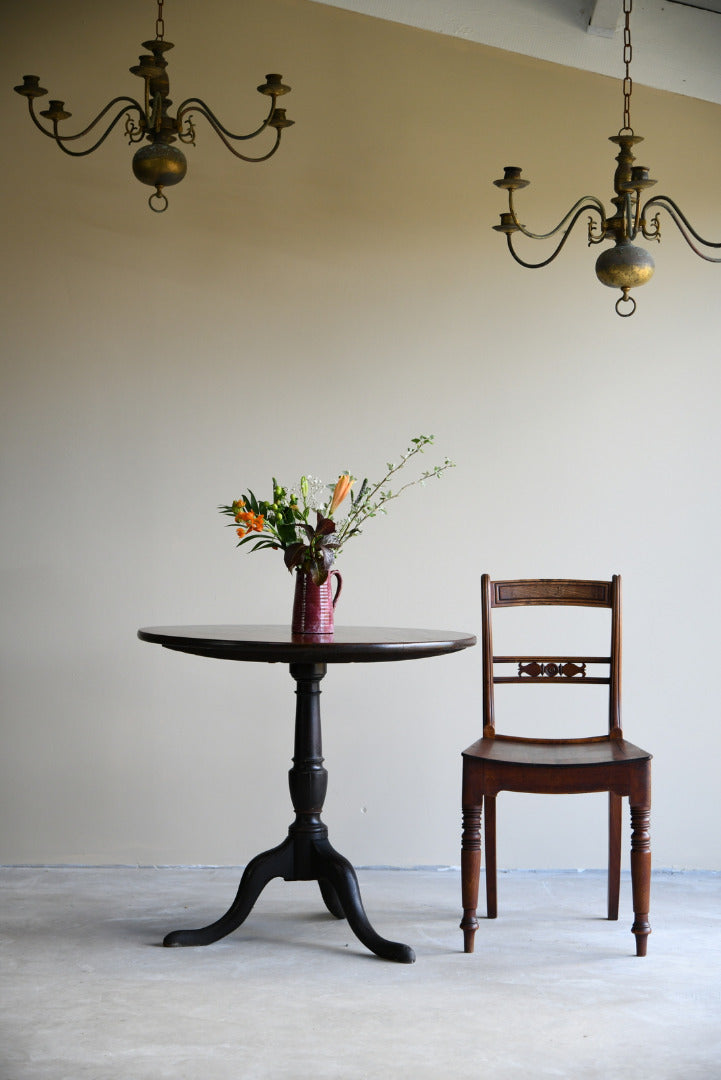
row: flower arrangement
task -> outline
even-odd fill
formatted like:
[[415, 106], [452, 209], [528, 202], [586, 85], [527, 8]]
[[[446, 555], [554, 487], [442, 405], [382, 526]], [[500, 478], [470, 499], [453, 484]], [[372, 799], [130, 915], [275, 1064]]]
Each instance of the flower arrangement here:
[[[290, 492], [273, 478], [272, 500], [259, 500], [250, 489], [231, 504], [217, 507], [222, 514], [232, 517], [238, 539], [237, 547], [251, 544], [253, 551], [265, 548], [283, 551], [285, 564], [290, 572], [295, 569], [309, 573], [315, 584], [320, 585], [326, 580], [336, 558], [349, 538], [360, 534], [362, 525], [370, 518], [386, 513], [386, 506], [408, 488], [439, 476], [455, 463], [447, 459], [394, 490], [389, 485], [400, 470], [433, 443], [434, 435], [414, 437], [397, 463], [387, 463], [385, 476], [375, 484], [364, 479], [355, 494], [352, 488], [357, 479], [348, 471], [341, 474], [335, 484], [325, 484], [310, 476], [301, 476], [297, 489]], [[337, 524], [335, 515], [344, 502], [347, 513]], [[311, 524], [311, 514], [315, 514], [315, 525]]]

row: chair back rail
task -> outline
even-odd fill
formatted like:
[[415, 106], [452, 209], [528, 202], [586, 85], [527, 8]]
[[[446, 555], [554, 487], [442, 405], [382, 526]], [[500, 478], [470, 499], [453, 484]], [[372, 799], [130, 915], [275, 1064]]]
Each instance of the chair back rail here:
[[493, 607], [544, 605], [567, 605], [601, 607], [613, 607], [613, 582], [590, 580], [560, 579], [522, 579], [518, 580], [492, 581], [491, 603]]

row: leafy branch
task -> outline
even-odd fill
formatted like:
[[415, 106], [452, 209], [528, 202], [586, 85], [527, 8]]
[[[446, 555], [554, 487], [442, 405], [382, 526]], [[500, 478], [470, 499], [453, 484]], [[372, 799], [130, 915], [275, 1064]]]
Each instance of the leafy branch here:
[[364, 479], [357, 494], [351, 493], [352, 509], [338, 528], [335, 544], [338, 553], [350, 537], [360, 534], [362, 524], [368, 519], [387, 512], [386, 505], [397, 498], [407, 489], [416, 485], [424, 485], [428, 479], [440, 476], [446, 469], [454, 467], [455, 463], [446, 458], [443, 463], [425, 471], [418, 477], [405, 483], [395, 491], [386, 487], [395, 475], [415, 456], [424, 452], [426, 448], [434, 443], [434, 435], [422, 436], [412, 438], [410, 444], [397, 463], [387, 462], [386, 467], [387, 471], [383, 478], [375, 484], [369, 485], [368, 478]]

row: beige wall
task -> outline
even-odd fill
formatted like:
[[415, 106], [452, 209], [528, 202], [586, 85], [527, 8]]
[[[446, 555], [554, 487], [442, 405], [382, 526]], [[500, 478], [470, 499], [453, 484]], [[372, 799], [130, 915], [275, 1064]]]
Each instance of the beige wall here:
[[[70, 161], [34, 130], [15, 95], [5, 106], [3, 343], [2, 750], [0, 757], [0, 861], [7, 863], [238, 863], [281, 839], [291, 816], [285, 787], [292, 740], [292, 682], [283, 667], [240, 666], [176, 655], [137, 642], [136, 627], [155, 623], [288, 621], [292, 586], [277, 556], [238, 554], [215, 508], [242, 489], [308, 471], [331, 478], [341, 468], [375, 476], [415, 433], [435, 432], [438, 450], [459, 464], [441, 483], [409, 493], [347, 549], [339, 623], [479, 628], [479, 575], [625, 575], [625, 732], [656, 753], [653, 840], [656, 866], [719, 868], [718, 701], [708, 687], [718, 662], [719, 302], [721, 269], [698, 261], [667, 225], [656, 274], [630, 321], [613, 314], [614, 294], [596, 283], [581, 227], [555, 266], [534, 274], [514, 266], [491, 227], [502, 207], [492, 180], [507, 162], [520, 163], [535, 184], [523, 196], [523, 218], [530, 228], [547, 229], [584, 190], [609, 198], [621, 99], [618, 82], [298, 0], [180, 1], [166, 7], [173, 97], [203, 96], [230, 126], [250, 128], [263, 105], [253, 88], [276, 69], [294, 86], [287, 108], [296, 123], [273, 162], [251, 168], [233, 160], [201, 121], [186, 178], [163, 216], [150, 213], [120, 132], [87, 160]], [[479, 734], [480, 655], [472, 651], [421, 663], [333, 668], [323, 686], [324, 748], [331, 781], [325, 814], [336, 845], [359, 864], [458, 863], [460, 750]], [[4, 19], [2, 69], [10, 86], [33, 71], [82, 123], [113, 94], [138, 91], [127, 70], [154, 26], [146, 0], [110, 5], [27, 0]], [[707, 235], [719, 238], [720, 107], [636, 86], [633, 120], [647, 140], [639, 157]], [[504, 867], [602, 866], [605, 856], [602, 798], [545, 799], [508, 795], [500, 811], [499, 860]]]

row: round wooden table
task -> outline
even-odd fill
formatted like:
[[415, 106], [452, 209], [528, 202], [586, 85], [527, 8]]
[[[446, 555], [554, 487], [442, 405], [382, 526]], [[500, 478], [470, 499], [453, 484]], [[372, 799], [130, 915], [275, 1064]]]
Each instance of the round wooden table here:
[[459, 651], [475, 644], [475, 636], [461, 632], [415, 629], [364, 627], [336, 627], [333, 636], [317, 637], [293, 635], [286, 626], [195, 626], [153, 627], [138, 630], [138, 638], [176, 651], [221, 659], [288, 664], [296, 685], [295, 746], [289, 778], [290, 795], [296, 818], [281, 845], [257, 855], [245, 867], [234, 902], [223, 916], [204, 928], [172, 931], [164, 938], [164, 946], [206, 945], [220, 939], [240, 926], [249, 914], [265, 885], [276, 876], [288, 881], [317, 880], [324, 903], [333, 916], [345, 919], [362, 944], [381, 958], [412, 964], [416, 957], [410, 946], [382, 938], [371, 926], [363, 906], [356, 874], [350, 862], [330, 845], [327, 826], [320, 820], [329, 776], [323, 766], [319, 696], [321, 679], [325, 676], [328, 664], [386, 662], [424, 658]]

